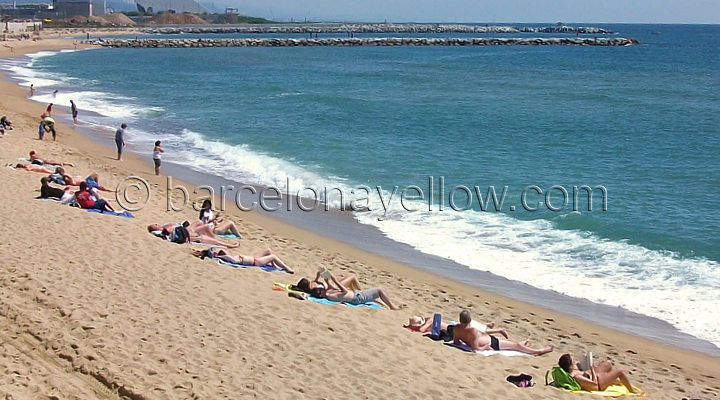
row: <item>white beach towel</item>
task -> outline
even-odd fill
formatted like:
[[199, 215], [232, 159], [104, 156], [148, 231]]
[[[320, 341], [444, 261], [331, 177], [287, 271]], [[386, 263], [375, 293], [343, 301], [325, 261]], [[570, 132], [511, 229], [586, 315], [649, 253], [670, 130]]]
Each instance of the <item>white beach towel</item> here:
[[[502, 350], [498, 351], [492, 350], [478, 350], [473, 353], [478, 354], [485, 356], [499, 355], [506, 356], [530, 356], [527, 354], [516, 351], [510, 350]], [[464, 351], [473, 352], [470, 346], [463, 344], [457, 345], [451, 342], [445, 344], [449, 346], [456, 347]]]

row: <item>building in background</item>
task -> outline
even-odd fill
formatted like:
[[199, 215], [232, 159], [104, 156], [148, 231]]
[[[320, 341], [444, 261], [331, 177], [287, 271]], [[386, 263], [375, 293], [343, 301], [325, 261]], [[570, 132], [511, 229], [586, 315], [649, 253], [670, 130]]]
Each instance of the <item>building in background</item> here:
[[200, 14], [209, 12], [208, 10], [197, 2], [193, 0], [136, 0], [137, 8], [139, 12], [157, 13], [167, 11], [178, 13], [195, 13]]
[[70, 18], [74, 16], [82, 16], [86, 17], [97, 16], [105, 14], [105, 0], [54, 0], [54, 7], [58, 18]]

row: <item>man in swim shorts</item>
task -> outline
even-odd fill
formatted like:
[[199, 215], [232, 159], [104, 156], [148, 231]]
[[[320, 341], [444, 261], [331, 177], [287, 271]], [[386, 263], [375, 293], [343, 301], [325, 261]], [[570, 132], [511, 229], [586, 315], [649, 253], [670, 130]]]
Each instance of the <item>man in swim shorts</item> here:
[[460, 323], [453, 328], [453, 342], [457, 345], [464, 344], [470, 347], [473, 351], [482, 350], [511, 350], [533, 355], [540, 355], [548, 353], [552, 351], [555, 347], [551, 346], [541, 349], [535, 349], [526, 347], [528, 340], [520, 342], [514, 342], [504, 339], [500, 339], [482, 332], [471, 326], [472, 319], [469, 311], [465, 310], [460, 313]]

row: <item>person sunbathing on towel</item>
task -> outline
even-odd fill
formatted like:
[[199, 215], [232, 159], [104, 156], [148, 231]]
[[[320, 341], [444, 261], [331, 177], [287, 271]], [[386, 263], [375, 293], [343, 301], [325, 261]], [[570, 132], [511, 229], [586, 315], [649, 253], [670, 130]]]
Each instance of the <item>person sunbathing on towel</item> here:
[[[340, 289], [329, 279], [329, 275], [324, 275], [328, 278], [323, 278], [324, 273], [329, 273], [325, 267], [318, 269], [314, 280], [310, 280], [302, 277], [295, 287], [296, 289], [306, 293], [310, 293], [315, 289], [319, 287], [325, 289], [329, 288]], [[338, 279], [342, 285], [351, 290], [362, 290], [361, 286], [356, 276], [351, 274], [345, 277], [340, 277]]]
[[112, 192], [113, 190], [106, 188], [99, 184], [99, 176], [97, 172], [93, 172], [87, 177], [85, 181], [90, 188], [96, 189], [101, 191]]
[[592, 391], [604, 391], [609, 385], [624, 385], [630, 393], [637, 393], [630, 382], [626, 372], [622, 369], [613, 369], [612, 364], [609, 360], [590, 366], [589, 371], [583, 371], [576, 369], [569, 354], [564, 354], [559, 358], [558, 365], [575, 379], [583, 390]]
[[75, 199], [82, 209], [97, 209], [103, 211], [109, 211], [113, 212], [115, 210], [103, 199], [99, 198], [95, 199], [90, 192], [90, 188], [88, 186], [85, 182], [81, 182], [79, 186], [79, 190], [75, 194]]
[[[427, 333], [431, 331], [433, 321], [433, 317], [428, 317], [414, 316], [409, 319], [408, 325], [404, 325], [405, 328], [423, 333]], [[507, 339], [508, 337], [507, 332], [505, 328], [494, 328], [494, 322], [490, 322], [485, 325], [473, 320], [470, 324], [481, 332], [489, 334], [499, 334]], [[441, 330], [447, 331], [448, 327], [456, 325], [456, 323], [450, 324], [441, 321]]]
[[[185, 227], [189, 234], [189, 240], [192, 242], [197, 242], [203, 244], [222, 246], [230, 248], [238, 247], [240, 243], [226, 243], [216, 238], [208, 226], [194, 228], [189, 222]], [[154, 224], [148, 225], [148, 231], [156, 236], [163, 238], [170, 241], [174, 241], [175, 237], [175, 231], [177, 227], [184, 224], [174, 223], [169, 223], [164, 225], [158, 224]]]
[[14, 168], [17, 169], [24, 169], [28, 171], [49, 174], [53, 172], [42, 166], [30, 164], [17, 163]]
[[212, 209], [212, 202], [207, 198], [202, 204], [199, 216], [199, 220], [203, 223], [210, 225], [213, 229], [214, 233], [219, 234], [232, 234], [240, 238], [241, 236], [234, 222], [230, 221], [223, 221], [219, 213], [215, 213]]
[[533, 355], [540, 355], [552, 352], [554, 348], [552, 345], [542, 349], [535, 349], [527, 347], [528, 339], [521, 342], [514, 342], [503, 339], [498, 339], [471, 326], [472, 319], [469, 311], [465, 310], [460, 313], [460, 323], [454, 326], [453, 333], [453, 341], [455, 345], [466, 344], [474, 351], [481, 350], [511, 350]]
[[[220, 250], [212, 254], [213, 257], [221, 259], [231, 263], [249, 266], [259, 266], [268, 265], [282, 269], [291, 274], [295, 272], [289, 267], [276, 255], [269, 249], [265, 249], [257, 252], [250, 256], [239, 254], [235, 256], [232, 256], [223, 250]], [[210, 255], [211, 250], [205, 250], [195, 254], [202, 259]]]
[[325, 288], [317, 287], [310, 292], [313, 297], [324, 298], [332, 301], [343, 302], [350, 304], [357, 305], [364, 304], [370, 302], [375, 302], [380, 299], [382, 303], [392, 310], [396, 310], [400, 308], [395, 306], [382, 288], [371, 288], [363, 290], [350, 290], [338, 280], [335, 276], [328, 272], [327, 275], [329, 280], [333, 283], [332, 287]]
[[30, 150], [29, 155], [31, 163], [39, 165], [47, 164], [50, 165], [62, 165], [60, 166], [68, 165], [74, 167], [74, 163], [65, 163], [48, 158], [44, 158], [38, 153], [34, 150]]
[[48, 177], [41, 177], [41, 188], [40, 190], [41, 194], [41, 198], [51, 199], [55, 199], [59, 200], [64, 203], [70, 202], [73, 197], [74, 199], [74, 191], [72, 191], [70, 187], [66, 187], [63, 189], [52, 187], [49, 184], [49, 180], [50, 181]]

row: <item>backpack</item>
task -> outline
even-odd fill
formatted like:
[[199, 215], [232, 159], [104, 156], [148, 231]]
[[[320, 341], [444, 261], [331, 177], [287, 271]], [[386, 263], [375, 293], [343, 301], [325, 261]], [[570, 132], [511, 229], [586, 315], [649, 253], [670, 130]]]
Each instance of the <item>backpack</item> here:
[[565, 389], [573, 391], [582, 390], [582, 388], [578, 382], [567, 372], [559, 366], [556, 366], [546, 372], [545, 379], [547, 385], [548, 383], [548, 374], [551, 374], [554, 381], [555, 386]]
[[175, 229], [174, 234], [175, 232], [174, 237], [172, 241], [175, 243], [182, 244], [189, 242], [189, 238], [190, 236], [188, 230], [183, 226], [177, 226]]

